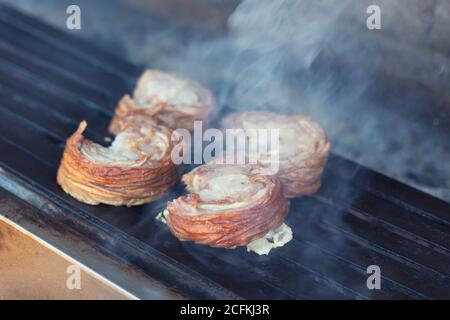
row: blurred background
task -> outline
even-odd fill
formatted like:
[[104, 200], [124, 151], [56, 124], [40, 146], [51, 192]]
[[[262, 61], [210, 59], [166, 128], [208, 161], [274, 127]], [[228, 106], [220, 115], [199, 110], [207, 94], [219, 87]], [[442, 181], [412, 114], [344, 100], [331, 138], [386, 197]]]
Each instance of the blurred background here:
[[[288, 114], [293, 113], [305, 113], [324, 126], [333, 143], [333, 152], [450, 202], [450, 36], [450, 2], [446, 0], [286, 0], [173, 0], [169, 1], [147, 0], [99, 0], [93, 1], [39, 0], [0, 0], [70, 33], [94, 42], [100, 47], [142, 66], [177, 72], [198, 80], [207, 85], [214, 91], [220, 104], [234, 110], [249, 109], [266, 109]], [[66, 29], [66, 7], [75, 3], [81, 7], [81, 30]], [[366, 28], [367, 8], [371, 3], [381, 7], [381, 30], [370, 30]]]

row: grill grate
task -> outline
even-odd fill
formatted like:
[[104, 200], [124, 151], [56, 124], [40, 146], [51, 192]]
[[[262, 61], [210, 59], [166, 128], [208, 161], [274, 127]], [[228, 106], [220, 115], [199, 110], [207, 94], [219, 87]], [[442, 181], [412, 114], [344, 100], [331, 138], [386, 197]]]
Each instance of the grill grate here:
[[[144, 206], [133, 208], [84, 205], [64, 193], [56, 183], [55, 177], [66, 138], [74, 132], [80, 120], [88, 121], [87, 136], [99, 142], [103, 140], [116, 102], [123, 93], [131, 91], [142, 69], [113, 56], [80, 39], [74, 38], [10, 7], [0, 5], [0, 185], [12, 191], [15, 185], [23, 185], [45, 203], [51, 203], [62, 210], [50, 219], [75, 229], [107, 250], [137, 266], [174, 289], [194, 298], [233, 298], [278, 299], [303, 298], [363, 299], [373, 298], [418, 299], [450, 298], [450, 205], [335, 155], [331, 156], [320, 192], [313, 196], [293, 200], [287, 222], [294, 230], [294, 240], [268, 257], [245, 253], [245, 249], [227, 250], [215, 249], [177, 241], [154, 217], [164, 206], [166, 199]], [[366, 267], [374, 264], [380, 266], [382, 273], [382, 290], [368, 290], [366, 286]], [[176, 196], [183, 191], [179, 185], [168, 198]]]

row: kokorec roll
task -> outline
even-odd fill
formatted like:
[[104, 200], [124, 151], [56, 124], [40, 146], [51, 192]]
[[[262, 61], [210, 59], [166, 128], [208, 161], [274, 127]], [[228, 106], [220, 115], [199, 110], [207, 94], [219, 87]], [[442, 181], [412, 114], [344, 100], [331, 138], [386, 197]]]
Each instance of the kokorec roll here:
[[126, 116], [132, 114], [140, 114], [152, 118], [173, 129], [183, 128], [193, 131], [194, 120], [202, 120], [206, 126], [209, 123], [215, 112], [214, 99], [212, 93], [206, 88], [196, 82], [171, 73], [166, 73], [154, 70], [146, 70], [139, 79], [135, 90], [132, 97], [125, 95], [119, 102], [115, 112], [115, 115], [110, 125], [109, 130], [114, 135], [118, 134], [119, 130], [118, 123]]
[[183, 176], [183, 180], [187, 187], [189, 194], [168, 202], [167, 208], [168, 214], [167, 224], [173, 234], [181, 240], [190, 240], [200, 244], [226, 248], [246, 245], [252, 241], [261, 238], [271, 230], [280, 226], [288, 212], [289, 202], [284, 198], [280, 181], [275, 177], [253, 174], [250, 166], [242, 166], [214, 164], [204, 164]]
[[[285, 196], [289, 198], [312, 194], [318, 190], [321, 184], [321, 176], [329, 155], [331, 145], [323, 129], [317, 124], [306, 117], [301, 115], [283, 116], [271, 112], [253, 111], [231, 114], [222, 121], [222, 126], [223, 130], [240, 128], [248, 131], [250, 129], [268, 129], [269, 135], [271, 130], [276, 129], [279, 135], [278, 154], [278, 171], [275, 175], [282, 181]], [[266, 149], [262, 148], [258, 148], [257, 155], [258, 162], [263, 166], [274, 156], [274, 147]]]
[[170, 129], [138, 116], [130, 116], [121, 125], [121, 131], [116, 137], [111, 146], [105, 147], [84, 138], [83, 133], [87, 125], [85, 121], [81, 122], [77, 130], [67, 141], [62, 160], [57, 175], [57, 181], [65, 192], [82, 202], [95, 205], [101, 203], [118, 206], [123, 205], [129, 206], [138, 205], [149, 202], [165, 193], [178, 181], [178, 168], [171, 160], [172, 143]]

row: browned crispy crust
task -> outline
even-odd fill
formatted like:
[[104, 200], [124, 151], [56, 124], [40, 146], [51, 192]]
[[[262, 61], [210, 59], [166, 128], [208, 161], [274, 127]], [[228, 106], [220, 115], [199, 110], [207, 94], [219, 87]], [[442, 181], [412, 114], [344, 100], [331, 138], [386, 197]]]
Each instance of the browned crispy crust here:
[[[109, 132], [114, 135], [119, 133], [120, 122], [123, 122], [124, 117], [135, 114], [143, 115], [155, 120], [173, 129], [184, 128], [193, 131], [193, 125], [195, 120], [202, 120], [204, 126], [209, 124], [216, 111], [213, 94], [206, 88], [194, 81], [186, 79], [174, 74], [164, 73], [154, 70], [146, 70], [139, 79], [133, 98], [129, 95], [124, 95], [118, 104], [115, 111], [115, 115], [110, 124], [109, 128]], [[159, 100], [156, 96], [148, 97], [154, 105], [150, 108], [146, 108], [138, 103], [136, 96], [142, 94], [143, 88], [148, 80], [161, 74], [168, 77], [174, 77], [186, 81], [189, 85], [201, 98], [201, 102], [184, 107]]]
[[[263, 237], [268, 231], [281, 225], [288, 212], [289, 202], [283, 195], [281, 182], [275, 177], [266, 176], [259, 174], [253, 174], [249, 172], [249, 179], [253, 182], [258, 182], [263, 184], [267, 191], [263, 198], [257, 199], [248, 207], [221, 210], [221, 206], [233, 203], [232, 199], [225, 198], [220, 200], [214, 200], [204, 201], [197, 193], [191, 192], [186, 196], [182, 196], [168, 203], [167, 207], [169, 214], [167, 223], [172, 233], [181, 240], [189, 240], [201, 244], [217, 247], [228, 248], [246, 245], [252, 241]], [[201, 175], [202, 171], [213, 170], [217, 165], [206, 164], [196, 169], [194, 174]], [[193, 174], [183, 175], [183, 181], [189, 186], [192, 182]], [[204, 204], [210, 204], [215, 206], [217, 210], [205, 210], [198, 207]]]
[[[230, 115], [222, 121], [222, 128], [245, 128], [245, 122], [252, 122], [252, 118], [256, 116], [270, 119], [277, 118], [280, 126], [291, 123], [296, 123], [300, 129], [298, 135], [305, 135], [310, 138], [314, 142], [312, 147], [308, 150], [302, 150], [301, 144], [287, 146], [290, 148], [298, 148], [296, 155], [286, 161], [280, 161], [280, 168], [276, 175], [282, 183], [285, 196], [291, 198], [313, 194], [321, 187], [321, 176], [327, 161], [331, 148], [331, 144], [324, 131], [320, 126], [306, 117], [301, 115], [283, 116], [270, 112], [256, 111], [247, 111], [249, 112], [235, 113]], [[280, 135], [280, 143], [283, 143], [283, 137]], [[264, 127], [264, 122], [258, 127], [260, 128]]]
[[[81, 151], [81, 146], [96, 147], [93, 142], [84, 138], [83, 133], [87, 125], [83, 120], [77, 130], [67, 141], [62, 160], [57, 173], [57, 181], [64, 191], [80, 201], [89, 204], [96, 205], [102, 203], [117, 206], [125, 205], [132, 206], [150, 202], [166, 192], [178, 181], [178, 169], [171, 160], [170, 155], [171, 144], [162, 159], [150, 160], [148, 155], [143, 155], [131, 165], [127, 167], [113, 162], [109, 164], [98, 163], [86, 158]], [[147, 128], [152, 125], [151, 129], [165, 132], [170, 140], [170, 130], [154, 123], [147, 124]], [[123, 130], [139, 130], [130, 125]], [[128, 123], [138, 123], [139, 119]]]

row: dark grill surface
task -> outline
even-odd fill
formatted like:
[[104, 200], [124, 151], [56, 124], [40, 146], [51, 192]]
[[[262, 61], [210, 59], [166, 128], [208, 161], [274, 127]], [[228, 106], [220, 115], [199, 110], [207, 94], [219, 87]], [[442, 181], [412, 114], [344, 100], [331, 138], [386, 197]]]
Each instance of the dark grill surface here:
[[[56, 172], [63, 150], [66, 138], [72, 134], [81, 120], [88, 121], [87, 137], [102, 143], [117, 100], [125, 93], [130, 92], [142, 70], [91, 45], [10, 8], [0, 5], [0, 169], [0, 179], [10, 179], [15, 184], [21, 184], [50, 204], [63, 209], [60, 215], [52, 217], [53, 222], [73, 228], [118, 257], [132, 263], [173, 289], [195, 298], [297, 298], [378, 299], [382, 298], [415, 299], [450, 298], [450, 205], [340, 157], [332, 156], [327, 166], [321, 190], [315, 196], [292, 200], [288, 222], [294, 232], [294, 240], [284, 247], [273, 251], [269, 256], [258, 256], [241, 248], [233, 250], [214, 249], [176, 240], [163, 225], [153, 218], [164, 208], [167, 198], [145, 206], [132, 208], [84, 205], [64, 193], [56, 183]], [[366, 267], [374, 264], [380, 266], [382, 274], [381, 290], [368, 290], [366, 286]], [[168, 198], [183, 192], [180, 185]]]

